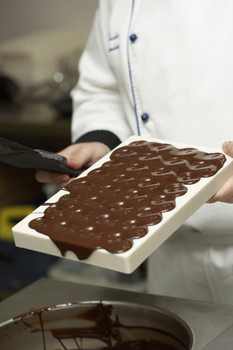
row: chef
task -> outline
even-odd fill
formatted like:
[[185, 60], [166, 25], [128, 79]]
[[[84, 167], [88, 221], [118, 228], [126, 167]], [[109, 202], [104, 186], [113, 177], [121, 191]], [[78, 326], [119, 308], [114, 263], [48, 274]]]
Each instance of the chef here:
[[[60, 152], [67, 157], [67, 164], [76, 169], [90, 166], [132, 134], [197, 145], [221, 148], [222, 143], [225, 152], [233, 157], [233, 143], [224, 141], [232, 140], [233, 130], [233, 2], [229, 0], [222, 2], [215, 0], [101, 0], [95, 18], [89, 39], [79, 65], [80, 77], [76, 87], [72, 91], [73, 104], [72, 135], [73, 144]], [[233, 205], [233, 177], [231, 177], [214, 197], [185, 222], [183, 226], [155, 252], [148, 258], [148, 292], [169, 296], [233, 304]], [[41, 182], [53, 182], [60, 188], [71, 179], [67, 175], [37, 171], [37, 180]]]

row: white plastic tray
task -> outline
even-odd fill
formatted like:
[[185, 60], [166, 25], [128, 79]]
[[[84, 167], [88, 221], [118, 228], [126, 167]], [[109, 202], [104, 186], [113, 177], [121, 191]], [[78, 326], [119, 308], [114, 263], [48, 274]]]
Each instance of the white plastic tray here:
[[[215, 193], [233, 172], [233, 159], [227, 156], [226, 161], [217, 174], [209, 178], [202, 178], [198, 183], [188, 186], [188, 190], [186, 194], [176, 198], [176, 206], [172, 211], [164, 213], [162, 221], [158, 224], [153, 226], [149, 226], [148, 233], [144, 237], [134, 240], [133, 247], [125, 253], [113, 254], [103, 249], [95, 250], [88, 259], [80, 261], [93, 265], [106, 268], [125, 273], [131, 273], [154, 251], [178, 229], [186, 220], [190, 216]], [[43, 216], [44, 211], [48, 206], [42, 205], [17, 224], [12, 229], [16, 246], [33, 250], [60, 257], [62, 257], [60, 251], [49, 237], [39, 233], [28, 226], [29, 222], [37, 217]], [[219, 152], [222, 150], [190, 145], [150, 138], [144, 138], [133, 136], [123, 142], [119, 147], [124, 146], [134, 141], [141, 140], [164, 143], [168, 143], [178, 148], [194, 148], [208, 153]], [[83, 177], [87, 175], [89, 171], [100, 166], [105, 162], [109, 160], [110, 153], [80, 175]], [[49, 199], [48, 203], [56, 202], [61, 196], [68, 193], [62, 189]], [[68, 259], [79, 261], [74, 252], [68, 251], [64, 257]]]

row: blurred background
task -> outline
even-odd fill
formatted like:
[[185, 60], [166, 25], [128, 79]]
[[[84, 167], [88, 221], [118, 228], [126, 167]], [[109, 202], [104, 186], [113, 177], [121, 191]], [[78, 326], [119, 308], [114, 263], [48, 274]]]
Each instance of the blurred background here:
[[[0, 129], [1, 137], [8, 136], [12, 139], [23, 141], [30, 146], [38, 145], [38, 140], [42, 146], [55, 151], [60, 150], [66, 144], [70, 142], [70, 119], [71, 107], [69, 95], [71, 89], [78, 79], [77, 66], [79, 59], [88, 37], [97, 5], [97, 0], [39, 0], [1, 0], [0, 9], [0, 97], [1, 107], [0, 112], [1, 122]], [[49, 128], [53, 124], [53, 129]]]
[[0, 23], [1, 28], [0, 35], [0, 41], [4, 41], [15, 37], [19, 35], [24, 35], [37, 30], [64, 29], [71, 29], [75, 31], [79, 39], [78, 44], [84, 44], [88, 35], [95, 11], [98, 4], [98, 0], [48, 0], [50, 1], [42, 0], [38, 1], [34, 0], [1, 0]]
[[[70, 91], [78, 79], [77, 65], [90, 31], [98, 0], [1, 0], [0, 7], [0, 137], [20, 143], [31, 148], [39, 148], [54, 152], [59, 151], [70, 143], [70, 119], [72, 111], [72, 105], [70, 97]], [[34, 180], [34, 170], [22, 170], [0, 163], [0, 300], [17, 291], [41, 277], [45, 276], [89, 283], [93, 283], [143, 291], [145, 287], [145, 271], [143, 266], [129, 276], [124, 275], [53, 257], [15, 247], [11, 231], [12, 226], [28, 214], [57, 190], [50, 186], [43, 186]]]

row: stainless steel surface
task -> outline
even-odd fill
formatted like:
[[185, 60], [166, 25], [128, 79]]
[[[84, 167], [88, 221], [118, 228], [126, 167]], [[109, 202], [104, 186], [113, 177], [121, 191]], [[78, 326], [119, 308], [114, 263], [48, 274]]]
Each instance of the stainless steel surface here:
[[[144, 339], [152, 341], [160, 341], [175, 350], [188, 350], [192, 348], [193, 339], [191, 331], [183, 321], [174, 315], [170, 313], [160, 309], [127, 302], [106, 302], [92, 301], [90, 302], [82, 302], [74, 304], [69, 304], [52, 307], [48, 310], [40, 310], [31, 314], [21, 316], [15, 320], [0, 325], [0, 348], [7, 350], [11, 350], [17, 347], [17, 350], [33, 349], [34, 350], [63, 348], [70, 349], [81, 349], [101, 348], [106, 345], [104, 340], [96, 335], [96, 331], [92, 330], [94, 320], [98, 321], [100, 317], [104, 317], [102, 326], [100, 322], [98, 334], [101, 335], [103, 331], [107, 340], [113, 344], [117, 341], [114, 336], [117, 334], [121, 336], [122, 341], [128, 341], [135, 342]], [[61, 329], [62, 333], [65, 329], [65, 337], [57, 338], [52, 333], [53, 329]], [[112, 308], [111, 316], [105, 316], [107, 311], [102, 309], [103, 306]], [[79, 338], [78, 329], [82, 329], [82, 333], [86, 326], [88, 331], [83, 333], [86, 334]], [[97, 305], [100, 314], [96, 311], [92, 316], [88, 317], [88, 315]], [[74, 329], [76, 329], [76, 345], [74, 341]], [[106, 322], [106, 319], [111, 319], [111, 323]]]
[[233, 347], [233, 326], [230, 326], [229, 328], [224, 331], [206, 346], [205, 346], [203, 350], [231, 350]]
[[[190, 328], [193, 334], [193, 343], [192, 350], [204, 350], [205, 347], [220, 336], [231, 326], [233, 326], [233, 307], [228, 305], [220, 305], [166, 297], [125, 291], [117, 289], [106, 288], [59, 281], [47, 279], [41, 279], [28, 287], [12, 296], [0, 303], [0, 322], [3, 322], [16, 316], [26, 312], [33, 308], [39, 308], [51, 305], [81, 301], [100, 300], [134, 303], [157, 308], [170, 312], [183, 320]], [[227, 340], [229, 349], [233, 348], [233, 334], [228, 336]], [[207, 350], [216, 350], [216, 347], [208, 347]]]

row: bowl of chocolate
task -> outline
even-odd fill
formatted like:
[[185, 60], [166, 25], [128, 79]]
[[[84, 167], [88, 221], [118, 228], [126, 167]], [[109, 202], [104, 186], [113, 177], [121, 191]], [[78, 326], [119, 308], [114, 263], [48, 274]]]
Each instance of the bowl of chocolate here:
[[63, 350], [90, 349], [101, 350], [105, 349], [122, 350], [187, 350], [192, 349], [193, 338], [192, 333], [189, 327], [185, 322], [175, 315], [161, 309], [133, 303], [96, 301], [86, 302], [87, 301], [51, 306], [33, 310], [0, 324], [0, 348], [6, 350], [25, 350], [29, 349], [38, 350]]

